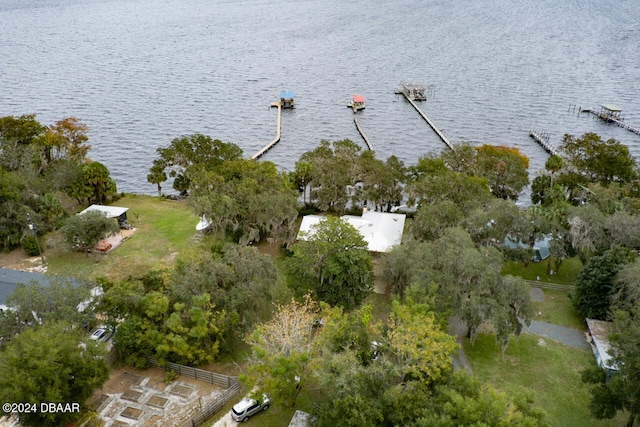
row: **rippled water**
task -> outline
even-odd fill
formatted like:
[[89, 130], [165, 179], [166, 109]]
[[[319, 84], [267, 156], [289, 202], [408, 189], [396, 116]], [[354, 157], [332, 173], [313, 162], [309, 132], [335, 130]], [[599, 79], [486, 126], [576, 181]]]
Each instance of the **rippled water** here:
[[597, 107], [604, 102], [620, 106], [627, 121], [640, 126], [640, 11], [635, 0], [489, 0], [369, 1], [307, 0], [0, 0], [0, 116], [36, 113], [41, 122], [50, 123], [67, 116], [77, 116], [90, 126], [91, 156], [108, 166], [121, 191], [155, 194], [155, 187], [145, 181], [157, 147], [168, 145], [174, 137], [198, 132], [240, 145], [249, 157], [275, 136], [276, 110], [269, 107], [283, 89], [296, 91], [296, 110], [283, 112], [281, 142], [262, 158], [290, 170], [302, 153], [315, 147], [321, 139], [362, 141], [353, 124], [353, 112], [345, 107], [353, 93], [362, 93], [367, 107], [359, 118], [381, 159], [394, 154], [409, 164], [428, 151], [441, 149], [443, 144], [406, 101], [393, 93], [406, 80], [428, 86], [430, 98], [422, 107], [451, 140], [516, 146], [531, 158], [531, 173], [542, 168], [547, 154], [527, 136], [530, 129], [549, 132], [556, 146], [565, 132], [577, 135], [590, 131], [628, 143], [635, 155], [640, 155], [640, 136], [568, 110], [570, 105]]

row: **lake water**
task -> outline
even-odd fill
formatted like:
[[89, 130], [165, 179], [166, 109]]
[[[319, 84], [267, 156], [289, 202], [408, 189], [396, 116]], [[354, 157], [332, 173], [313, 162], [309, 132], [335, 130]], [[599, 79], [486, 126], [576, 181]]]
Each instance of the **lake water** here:
[[290, 171], [303, 152], [313, 149], [322, 140], [351, 139], [365, 146], [354, 125], [352, 111], [345, 107], [354, 92], [364, 96], [366, 107], [359, 119], [381, 159], [394, 154], [410, 165], [422, 154], [445, 147], [441, 141], [405, 100], [394, 93], [403, 81], [426, 85], [430, 99], [420, 106], [453, 142], [487, 143], [517, 147], [531, 159], [531, 174], [543, 168], [547, 155], [528, 135], [530, 129], [549, 132], [552, 145], [558, 145], [564, 133], [594, 132], [630, 145], [635, 156], [640, 154], [640, 136], [577, 113], [577, 107], [597, 107], [604, 103], [619, 105], [627, 122], [640, 126], [640, 8], [635, 0], [428, 0], [361, 1], [313, 0], [0, 0], [0, 116], [35, 113], [45, 125], [67, 116], [76, 116], [90, 126], [91, 157], [106, 164], [121, 191], [155, 194], [155, 186], [145, 181], [158, 147], [166, 146], [177, 136], [196, 132], [239, 145], [249, 157], [275, 136], [276, 108], [270, 108], [282, 89], [296, 92], [296, 109], [283, 111], [281, 142], [262, 158]]

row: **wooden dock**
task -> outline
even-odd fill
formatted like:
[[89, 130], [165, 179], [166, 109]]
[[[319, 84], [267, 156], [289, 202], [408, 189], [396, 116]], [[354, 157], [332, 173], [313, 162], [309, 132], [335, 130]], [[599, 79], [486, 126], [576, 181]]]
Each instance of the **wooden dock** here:
[[402, 94], [405, 98], [416, 110], [430, 126], [433, 130], [448, 147], [453, 151], [453, 145], [448, 139], [437, 127], [433, 122], [417, 105], [413, 99], [409, 96], [408, 96], [406, 92], [402, 92]]
[[532, 130], [529, 133], [530, 137], [532, 138], [541, 145], [544, 150], [548, 153], [552, 155], [559, 155], [557, 150], [550, 145], [549, 143], [549, 139], [548, 134], [544, 136]]
[[592, 108], [580, 108], [580, 113], [584, 112], [592, 114], [604, 121], [610, 123], [612, 123], [618, 126], [628, 130], [636, 134], [640, 135], [640, 128], [632, 126], [624, 122], [621, 118], [612, 116], [613, 115], [603, 113], [603, 110], [599, 111]]
[[282, 101], [278, 102], [272, 102], [271, 107], [278, 107], [277, 116], [277, 125], [276, 134], [275, 138], [266, 145], [260, 150], [254, 154], [250, 159], [255, 160], [259, 158], [263, 155], [275, 145], [279, 142], [281, 134], [281, 114], [283, 106]]
[[358, 116], [354, 117], [354, 122], [356, 126], [357, 129], [361, 135], [367, 145], [369, 150], [373, 152], [373, 148], [366, 134], [362, 128], [357, 117]]

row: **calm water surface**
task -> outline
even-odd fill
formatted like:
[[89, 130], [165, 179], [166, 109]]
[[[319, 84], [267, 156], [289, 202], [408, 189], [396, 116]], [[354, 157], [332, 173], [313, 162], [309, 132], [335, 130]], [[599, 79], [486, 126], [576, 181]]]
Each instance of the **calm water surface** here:
[[299, 156], [324, 140], [349, 138], [365, 146], [355, 128], [352, 111], [345, 106], [354, 92], [364, 95], [366, 106], [359, 119], [381, 159], [394, 154], [410, 165], [423, 153], [444, 148], [442, 143], [406, 101], [393, 93], [405, 81], [427, 85], [430, 99], [422, 107], [451, 140], [516, 146], [531, 158], [531, 174], [543, 167], [547, 154], [527, 136], [530, 129], [549, 132], [551, 144], [558, 145], [564, 133], [596, 132], [605, 138], [615, 138], [630, 146], [634, 155], [640, 155], [640, 136], [568, 110], [570, 105], [597, 107], [604, 102], [620, 106], [627, 121], [640, 126], [640, 10], [634, 0], [526, 0], [430, 1], [244, 0], [0, 0], [0, 116], [36, 113], [40, 121], [48, 124], [67, 116], [77, 116], [90, 126], [91, 157], [106, 164], [121, 191], [155, 194], [155, 187], [145, 181], [157, 148], [168, 145], [174, 137], [197, 132], [240, 145], [249, 157], [275, 136], [276, 110], [269, 107], [283, 89], [296, 91], [296, 110], [283, 112], [281, 142], [263, 158], [291, 170]]

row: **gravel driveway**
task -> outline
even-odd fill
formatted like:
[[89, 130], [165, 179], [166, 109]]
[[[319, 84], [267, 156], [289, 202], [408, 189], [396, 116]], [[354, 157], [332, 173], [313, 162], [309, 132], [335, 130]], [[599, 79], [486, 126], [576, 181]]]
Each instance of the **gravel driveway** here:
[[591, 348], [585, 337], [584, 333], [578, 330], [563, 326], [551, 324], [546, 322], [532, 320], [530, 325], [528, 328], [525, 324], [522, 331], [525, 333], [532, 334], [545, 337], [557, 341], [573, 348], [584, 350], [590, 350]]

